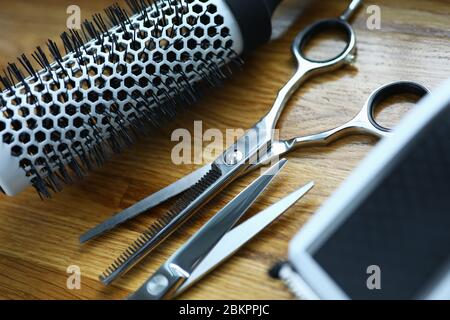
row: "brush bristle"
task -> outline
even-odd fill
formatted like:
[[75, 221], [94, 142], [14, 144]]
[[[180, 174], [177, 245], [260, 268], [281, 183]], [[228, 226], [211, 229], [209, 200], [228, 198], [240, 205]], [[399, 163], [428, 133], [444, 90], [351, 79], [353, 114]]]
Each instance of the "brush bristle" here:
[[108, 284], [125, 272], [137, 262], [150, 252], [154, 248], [167, 236], [171, 234], [174, 230], [174, 225], [172, 224], [188, 205], [192, 203], [200, 195], [222, 176], [221, 170], [217, 166], [213, 165], [212, 169], [194, 185], [189, 189], [179, 198], [176, 201], [170, 210], [144, 231], [102, 274], [99, 278], [103, 283]]
[[39, 46], [29, 59], [25, 54], [18, 57], [18, 64], [9, 63], [0, 78], [4, 88], [0, 95], [0, 134], [3, 150], [8, 150], [42, 198], [49, 197], [76, 178], [81, 178], [94, 168], [101, 165], [113, 153], [117, 153], [153, 128], [158, 127], [175, 116], [180, 108], [195, 102], [197, 98], [196, 82], [203, 80], [210, 85], [215, 86], [228, 77], [231, 70], [228, 65], [232, 62], [239, 65], [241, 61], [233, 48], [233, 37], [213, 1], [197, 0], [161, 0], [157, 1], [127, 0], [132, 14], [114, 4], [105, 10], [106, 18], [99, 14], [94, 15], [92, 21], [83, 21], [82, 30], [70, 30], [60, 35], [65, 51], [65, 56], [54, 41], [48, 40], [47, 53]]

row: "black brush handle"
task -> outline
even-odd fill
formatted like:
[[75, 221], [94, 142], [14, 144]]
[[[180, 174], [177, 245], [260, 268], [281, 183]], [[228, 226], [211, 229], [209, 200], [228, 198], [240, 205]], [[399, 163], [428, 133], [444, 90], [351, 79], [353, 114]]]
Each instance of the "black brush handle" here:
[[252, 51], [261, 45], [269, 41], [272, 33], [272, 17], [274, 12], [282, 0], [226, 0], [227, 3], [234, 15], [240, 27], [244, 42], [244, 52]]

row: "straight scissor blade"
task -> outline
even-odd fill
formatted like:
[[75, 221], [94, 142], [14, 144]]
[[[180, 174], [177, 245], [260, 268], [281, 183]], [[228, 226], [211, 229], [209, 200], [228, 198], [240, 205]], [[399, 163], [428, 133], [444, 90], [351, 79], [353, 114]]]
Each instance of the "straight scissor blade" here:
[[245, 189], [222, 209], [212, 218], [182, 247], [174, 258], [172, 262], [190, 273], [194, 271], [197, 262], [203, 260], [214, 247], [223, 237], [240, 219], [263, 192], [274, 178], [287, 163], [287, 159], [282, 159], [268, 170]]
[[223, 208], [212, 218], [179, 249], [161, 267], [155, 274], [132, 295], [128, 299], [143, 300], [151, 299], [155, 300], [171, 298], [181, 284], [188, 279], [188, 275], [194, 271], [196, 267], [220, 241], [223, 237], [237, 222], [247, 211], [250, 207], [263, 192], [288, 161], [284, 159], [273, 166], [253, 182]]
[[264, 210], [228, 232], [195, 269], [190, 275], [188, 279], [177, 292], [177, 295], [183, 292], [215, 268], [226, 259], [233, 255], [234, 253], [247, 243], [263, 230], [291, 207], [309, 191], [313, 188], [315, 183], [311, 182]]
[[133, 205], [108, 219], [81, 235], [80, 240], [81, 244], [101, 235], [106, 232], [113, 229], [119, 225], [147, 211], [172, 198], [192, 187], [198, 181], [212, 169], [211, 164], [208, 164], [184, 177]]

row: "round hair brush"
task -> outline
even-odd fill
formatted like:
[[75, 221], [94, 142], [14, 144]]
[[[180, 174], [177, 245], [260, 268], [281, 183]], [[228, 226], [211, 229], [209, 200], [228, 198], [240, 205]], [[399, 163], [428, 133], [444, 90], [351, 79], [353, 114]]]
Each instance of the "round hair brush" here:
[[32, 184], [41, 197], [50, 197], [52, 192], [60, 191], [64, 184], [72, 182], [74, 177], [82, 177], [90, 170], [102, 164], [111, 152], [118, 152], [132, 143], [134, 139], [175, 116], [179, 108], [194, 103], [197, 97], [196, 85], [200, 80], [215, 86], [231, 74], [231, 65], [241, 63], [239, 56], [244, 52], [250, 51], [269, 40], [271, 32], [271, 15], [281, 0], [127, 0], [131, 13], [115, 4], [105, 10], [105, 15], [96, 14], [91, 21], [84, 21], [82, 30], [69, 30], [61, 35], [64, 52], [52, 40], [48, 41], [46, 51], [40, 47], [29, 57], [21, 55], [16, 63], [10, 63], [0, 76], [0, 140], [0, 191], [13, 196]]

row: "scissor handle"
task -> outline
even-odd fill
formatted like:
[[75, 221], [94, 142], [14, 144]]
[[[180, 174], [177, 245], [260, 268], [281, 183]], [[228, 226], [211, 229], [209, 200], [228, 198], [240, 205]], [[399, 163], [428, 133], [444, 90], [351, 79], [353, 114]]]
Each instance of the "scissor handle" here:
[[380, 138], [385, 137], [391, 134], [391, 129], [385, 127], [379, 124], [375, 118], [375, 113], [376, 109], [381, 102], [394, 95], [411, 94], [417, 96], [419, 100], [429, 93], [429, 89], [418, 83], [410, 81], [399, 81], [387, 84], [375, 90], [370, 96], [360, 111], [353, 119], [338, 127], [312, 135], [296, 137], [288, 140], [273, 141], [271, 147], [270, 152], [263, 156], [258, 163], [254, 164], [244, 172], [245, 173], [256, 169], [261, 166], [276, 160], [280, 157], [295, 149], [303, 147], [321, 146], [325, 146], [345, 136], [356, 134], [370, 134]]
[[[304, 81], [313, 76], [325, 72], [334, 70], [339, 68], [345, 64], [352, 63], [356, 57], [356, 38], [354, 30], [347, 21], [356, 11], [362, 2], [362, 0], [353, 0], [342, 15], [338, 18], [322, 20], [314, 23], [298, 34], [294, 40], [291, 48], [298, 64], [296, 72], [292, 77], [278, 93], [276, 100], [268, 114], [261, 120], [265, 127], [270, 129], [274, 129], [282, 111], [291, 97]], [[332, 59], [324, 61], [318, 61], [309, 59], [304, 55], [303, 50], [305, 46], [312, 37], [323, 30], [336, 29], [343, 30], [347, 37], [347, 46], [338, 56]]]
[[[336, 69], [346, 63], [352, 63], [356, 57], [356, 36], [354, 30], [348, 21], [354, 14], [363, 2], [362, 0], [353, 0], [339, 18], [321, 20], [309, 26], [297, 35], [292, 45], [292, 51], [298, 62], [299, 69], [305, 73], [313, 73], [324, 72]], [[315, 36], [320, 33], [329, 30], [340, 30], [346, 35], [346, 47], [336, 57], [326, 60], [318, 60], [310, 59], [305, 55], [303, 51], [308, 42]]]
[[355, 121], [365, 125], [365, 129], [372, 133], [382, 137], [388, 135], [392, 130], [383, 126], [376, 121], [375, 112], [380, 103], [393, 96], [404, 94], [412, 94], [418, 97], [419, 100], [429, 93], [429, 89], [418, 83], [410, 81], [397, 81], [385, 85], [375, 90], [370, 96], [359, 114], [350, 124]]
[[[302, 70], [308, 70], [308, 72], [324, 72], [339, 68], [341, 66], [346, 63], [350, 63], [354, 61], [356, 52], [356, 35], [351, 25], [345, 20], [341, 18], [337, 18], [335, 19], [327, 19], [319, 21], [307, 27], [306, 29], [299, 33], [293, 42], [292, 47], [292, 51], [298, 63], [298, 67]], [[304, 53], [304, 49], [308, 43], [313, 37], [322, 32], [329, 30], [342, 30], [346, 37], [346, 46], [341, 53], [339, 53], [336, 57], [326, 60], [316, 60], [308, 58]]]

